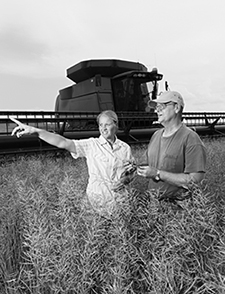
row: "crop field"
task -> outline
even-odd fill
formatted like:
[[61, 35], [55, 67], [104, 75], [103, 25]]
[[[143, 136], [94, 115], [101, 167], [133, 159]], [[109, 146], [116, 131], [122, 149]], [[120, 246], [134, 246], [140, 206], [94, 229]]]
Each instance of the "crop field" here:
[[[86, 209], [82, 204], [88, 177], [85, 159], [74, 160], [67, 152], [50, 154], [29, 155], [0, 158], [0, 294], [32, 293], [39, 294], [93, 294], [97, 293], [120, 294], [221, 294], [225, 293], [225, 138], [217, 140], [204, 139], [208, 154], [207, 172], [205, 178], [200, 186], [193, 187], [191, 198], [177, 203], [158, 201], [156, 192], [147, 191], [147, 180], [137, 176], [120, 198], [117, 209], [110, 219], [99, 216]], [[141, 156], [146, 146], [132, 147], [135, 157]]]

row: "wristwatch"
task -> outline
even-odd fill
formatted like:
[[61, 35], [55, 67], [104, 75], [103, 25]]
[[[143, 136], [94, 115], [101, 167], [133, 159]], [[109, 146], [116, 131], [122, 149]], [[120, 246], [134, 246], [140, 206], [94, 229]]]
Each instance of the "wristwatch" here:
[[161, 180], [160, 176], [160, 172], [158, 169], [155, 177], [154, 176], [154, 181], [157, 182], [159, 182]]

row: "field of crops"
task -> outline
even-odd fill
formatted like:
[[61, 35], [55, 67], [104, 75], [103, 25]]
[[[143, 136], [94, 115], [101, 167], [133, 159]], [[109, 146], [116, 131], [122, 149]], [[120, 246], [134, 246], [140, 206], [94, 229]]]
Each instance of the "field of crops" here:
[[[178, 204], [158, 201], [155, 193], [146, 190], [147, 180], [137, 177], [128, 188], [129, 198], [121, 195], [118, 207], [111, 219], [95, 215], [81, 205], [87, 181], [87, 170], [84, 159], [75, 160], [67, 153], [6, 157], [0, 158], [0, 293], [71, 294], [105, 293], [112, 294], [123, 294], [128, 293], [147, 294], [206, 294], [225, 293], [225, 139], [216, 140], [204, 139], [208, 152], [207, 176], [200, 187], [193, 187], [192, 197]], [[132, 147], [136, 157], [140, 156], [146, 146]]]

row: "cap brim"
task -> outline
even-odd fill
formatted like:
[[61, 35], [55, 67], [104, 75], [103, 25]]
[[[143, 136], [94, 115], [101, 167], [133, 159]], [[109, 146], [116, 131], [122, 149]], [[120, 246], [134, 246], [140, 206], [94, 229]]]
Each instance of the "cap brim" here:
[[171, 101], [172, 100], [166, 99], [162, 99], [158, 98], [158, 99], [151, 100], [151, 103], [155, 104], [160, 103], [167, 103]]

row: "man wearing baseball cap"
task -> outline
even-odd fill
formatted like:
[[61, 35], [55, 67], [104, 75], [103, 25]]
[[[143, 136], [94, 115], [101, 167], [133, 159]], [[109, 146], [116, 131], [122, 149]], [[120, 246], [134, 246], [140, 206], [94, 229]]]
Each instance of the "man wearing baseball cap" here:
[[145, 177], [150, 179], [149, 184], [149, 189], [159, 189], [163, 199], [176, 199], [181, 200], [181, 191], [188, 190], [192, 183], [198, 183], [203, 179], [206, 168], [206, 149], [198, 134], [186, 126], [182, 121], [182, 114], [184, 107], [184, 100], [180, 93], [173, 91], [168, 91], [163, 93], [155, 100], [151, 101], [155, 106], [158, 116], [158, 121], [163, 127], [155, 132], [151, 138], [145, 157], [147, 164], [143, 166], [139, 166], [137, 170], [138, 175]]
[[175, 91], [167, 91], [169, 92], [165, 92], [160, 95], [157, 99], [151, 101], [156, 104], [158, 103], [162, 103], [160, 104], [165, 103], [172, 102], [177, 103], [184, 108], [184, 102], [183, 98], [180, 93], [179, 93]]

